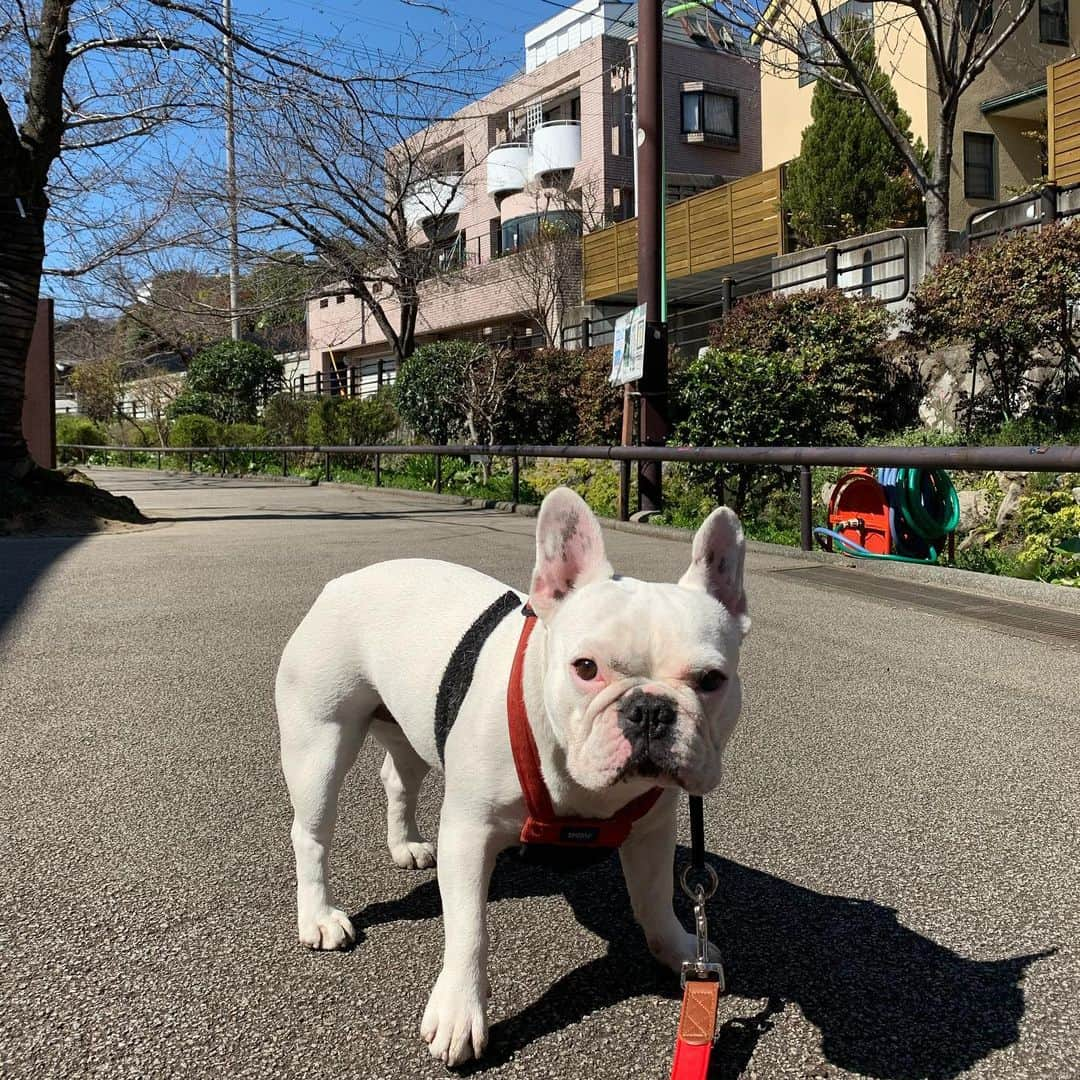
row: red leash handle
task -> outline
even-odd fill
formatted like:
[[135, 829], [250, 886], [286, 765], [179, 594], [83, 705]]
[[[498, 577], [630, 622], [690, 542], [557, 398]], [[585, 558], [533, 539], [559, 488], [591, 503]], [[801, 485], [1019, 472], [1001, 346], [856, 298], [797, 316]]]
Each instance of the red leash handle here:
[[711, 979], [705, 980], [687, 979], [684, 986], [684, 993], [671, 1076], [671, 1080], [706, 1080], [715, 1033], [718, 1004], [721, 987], [720, 981]]

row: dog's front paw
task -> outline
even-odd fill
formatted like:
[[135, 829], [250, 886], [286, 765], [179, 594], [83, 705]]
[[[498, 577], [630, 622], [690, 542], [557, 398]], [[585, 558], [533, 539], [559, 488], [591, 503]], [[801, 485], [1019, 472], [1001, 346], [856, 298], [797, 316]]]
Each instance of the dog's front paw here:
[[301, 914], [298, 918], [298, 931], [300, 943], [310, 948], [318, 950], [333, 950], [346, 948], [355, 941], [355, 931], [349, 917], [341, 910], [324, 905], [309, 914]]
[[[681, 973], [683, 963], [697, 958], [697, 942], [695, 934], [687, 932], [677, 923], [670, 931], [661, 936], [647, 938], [648, 947], [657, 960], [677, 973]], [[719, 950], [710, 942], [709, 947], [709, 961], [717, 963], [720, 959]]]
[[404, 842], [389, 848], [394, 864], [403, 869], [427, 869], [436, 865], [435, 846], [427, 842]]
[[444, 972], [437, 981], [428, 1002], [421, 1025], [421, 1037], [428, 1043], [431, 1054], [448, 1065], [455, 1066], [481, 1056], [487, 1044], [488, 1028], [484, 996], [477, 987], [456, 985], [446, 978]]

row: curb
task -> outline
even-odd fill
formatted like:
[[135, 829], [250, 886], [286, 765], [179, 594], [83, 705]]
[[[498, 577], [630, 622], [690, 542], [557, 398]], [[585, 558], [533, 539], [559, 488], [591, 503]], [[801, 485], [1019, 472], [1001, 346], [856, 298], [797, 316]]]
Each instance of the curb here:
[[[968, 594], [974, 594], [1008, 601], [1052, 608], [1080, 615], [1080, 589], [1041, 582], [939, 566], [859, 560], [818, 550], [808, 552], [786, 546], [747, 540], [747, 551], [786, 559], [795, 564], [817, 563], [845, 567], [856, 573], [905, 579]], [[382, 487], [253, 473], [211, 477], [211, 478], [253, 480], [308, 487], [317, 486], [357, 493], [386, 492], [394, 496], [532, 517], [536, 517], [540, 508], [536, 505], [390, 487]], [[601, 526], [608, 530], [681, 543], [691, 543], [693, 536], [692, 529], [626, 522], [600, 517]], [[169, 470], [124, 469], [134, 473], [150, 472], [177, 477], [212, 475]]]
[[[969, 594], [973, 593], [1002, 600], [1048, 607], [1080, 615], [1080, 589], [1011, 577], [991, 575], [949, 567], [859, 560], [819, 550], [809, 551], [749, 539], [746, 550], [754, 553], [787, 559], [794, 564], [816, 563], [847, 568], [854, 572], [883, 577], [901, 578]], [[397, 495], [533, 517], [538, 514], [539, 506], [431, 492], [333, 482], [320, 482], [320, 486], [363, 492], [386, 491]], [[604, 529], [673, 542], [689, 544], [693, 540], [694, 530], [673, 527], [620, 521], [601, 517], [600, 522]]]

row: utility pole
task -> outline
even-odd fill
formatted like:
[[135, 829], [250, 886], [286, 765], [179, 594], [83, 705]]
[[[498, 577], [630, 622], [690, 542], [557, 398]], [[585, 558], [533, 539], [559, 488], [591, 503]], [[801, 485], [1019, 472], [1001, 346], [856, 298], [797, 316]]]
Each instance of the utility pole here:
[[[636, 161], [640, 190], [637, 194], [638, 216], [638, 255], [637, 302], [646, 305], [646, 329], [644, 375], [639, 382], [640, 402], [640, 441], [643, 446], [664, 445], [669, 432], [668, 409], [667, 330], [662, 303], [664, 264], [664, 238], [663, 219], [666, 204], [663, 159], [662, 26], [661, 0], [639, 0], [636, 102], [637, 106]], [[659, 511], [662, 507], [662, 475], [660, 462], [642, 462], [639, 468], [639, 492], [642, 511]]]
[[222, 0], [225, 31], [223, 38], [223, 72], [225, 88], [226, 154], [228, 219], [229, 231], [229, 296], [231, 339], [237, 342], [240, 338], [239, 293], [238, 212], [238, 193], [235, 158], [235, 132], [231, 0]]

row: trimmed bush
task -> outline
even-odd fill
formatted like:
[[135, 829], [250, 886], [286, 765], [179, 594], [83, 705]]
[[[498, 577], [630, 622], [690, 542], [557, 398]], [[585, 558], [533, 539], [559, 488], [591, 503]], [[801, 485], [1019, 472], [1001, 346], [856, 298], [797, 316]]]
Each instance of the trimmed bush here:
[[399, 414], [412, 430], [417, 439], [435, 444], [446, 444], [463, 436], [464, 420], [457, 405], [459, 373], [468, 355], [477, 347], [475, 342], [443, 341], [421, 346], [401, 364], [393, 388], [394, 401]]
[[186, 414], [177, 418], [170, 431], [169, 442], [170, 446], [178, 448], [212, 446], [219, 445], [221, 440], [221, 428], [218, 422], [212, 417], [195, 414]]
[[618, 443], [621, 429], [622, 389], [607, 382], [611, 367], [611, 347], [578, 351], [547, 349], [521, 354], [514, 386], [509, 397], [501, 438], [516, 443], [593, 445]]
[[224, 426], [220, 432], [220, 446], [254, 446], [267, 445], [267, 433], [261, 425], [246, 423], [235, 423]]
[[280, 393], [275, 395], [268, 401], [261, 421], [268, 440], [272, 445], [300, 445], [306, 443], [308, 436], [308, 419], [315, 404], [315, 399], [303, 397], [294, 397], [286, 393]]
[[[711, 348], [689, 362], [681, 372], [675, 389], [680, 419], [674, 430], [675, 442], [686, 446], [753, 446], [808, 445], [825, 442], [834, 429], [826, 385], [807, 376], [806, 367], [797, 356], [781, 352], [766, 354], [731, 349]], [[711, 464], [687, 466], [690, 483], [706, 489], [717, 502], [726, 502], [729, 484], [735, 510], [742, 514], [752, 493], [761, 498], [788, 482], [779, 467], [731, 466], [725, 470]]]
[[161, 445], [157, 429], [153, 423], [148, 421], [134, 421], [126, 420], [112, 422], [107, 429], [108, 441], [111, 444], [135, 447], [157, 447]]
[[56, 415], [56, 443], [82, 444], [99, 446], [107, 443], [106, 431], [96, 422], [84, 416], [68, 415]]
[[306, 432], [307, 442], [318, 445], [374, 445], [384, 443], [400, 424], [395, 410], [392, 392], [388, 389], [374, 396], [365, 399], [332, 397], [318, 399], [308, 414]]
[[207, 415], [223, 423], [256, 422], [259, 407], [272, 395], [281, 389], [284, 373], [283, 363], [266, 349], [250, 342], [226, 340], [219, 342], [195, 356], [188, 368], [185, 390], [169, 407], [169, 418], [190, 414]]

